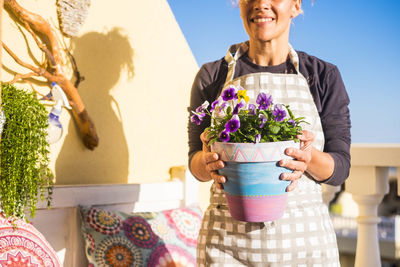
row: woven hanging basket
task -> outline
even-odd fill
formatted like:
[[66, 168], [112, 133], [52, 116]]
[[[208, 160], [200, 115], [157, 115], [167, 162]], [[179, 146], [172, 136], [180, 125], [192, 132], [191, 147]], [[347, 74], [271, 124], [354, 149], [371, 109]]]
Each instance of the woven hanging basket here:
[[66, 35], [72, 37], [77, 35], [87, 16], [90, 5], [90, 0], [57, 0], [57, 9], [58, 17], [62, 32]]

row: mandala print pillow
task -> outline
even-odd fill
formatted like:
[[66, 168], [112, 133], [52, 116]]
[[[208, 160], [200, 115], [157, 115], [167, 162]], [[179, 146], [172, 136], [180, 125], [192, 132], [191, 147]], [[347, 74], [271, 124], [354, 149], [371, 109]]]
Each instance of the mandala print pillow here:
[[116, 211], [109, 211], [92, 207], [80, 207], [82, 222], [82, 233], [86, 243], [85, 246], [87, 258], [89, 262], [89, 267], [102, 266], [146, 266], [153, 267], [157, 266], [196, 267], [196, 251], [197, 239], [201, 223], [202, 215], [201, 210], [197, 207], [188, 207], [169, 210], [160, 212], [136, 213], [129, 214]]
[[18, 220], [15, 222], [16, 228], [13, 227], [12, 223], [0, 214], [0, 266], [5, 267], [15, 267], [13, 266], [23, 267], [27, 266], [60, 267], [61, 265], [54, 250], [40, 232], [32, 225], [22, 220]]

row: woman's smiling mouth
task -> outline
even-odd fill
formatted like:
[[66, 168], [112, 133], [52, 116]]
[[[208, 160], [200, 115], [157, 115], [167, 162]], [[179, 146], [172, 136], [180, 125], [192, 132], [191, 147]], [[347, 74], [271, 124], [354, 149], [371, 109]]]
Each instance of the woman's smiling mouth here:
[[258, 23], [271, 22], [275, 19], [271, 17], [257, 17], [250, 19], [251, 22]]

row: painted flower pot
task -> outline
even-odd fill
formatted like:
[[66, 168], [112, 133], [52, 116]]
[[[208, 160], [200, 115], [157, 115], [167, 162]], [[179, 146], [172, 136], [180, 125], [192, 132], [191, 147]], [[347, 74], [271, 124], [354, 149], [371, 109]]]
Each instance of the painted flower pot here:
[[211, 150], [219, 154], [221, 159], [225, 162], [225, 167], [219, 170], [219, 174], [224, 176], [228, 179], [223, 185], [230, 213], [233, 218], [237, 220], [251, 222], [263, 222], [276, 220], [282, 217], [286, 206], [287, 198], [286, 188], [291, 182], [280, 180], [280, 175], [285, 172], [292, 172], [289, 170], [279, 166], [278, 162], [283, 158], [291, 158], [284, 154], [285, 149], [289, 147], [299, 148], [299, 144], [292, 141], [280, 141], [282, 142], [260, 143], [227, 143], [219, 142], [212, 144]]

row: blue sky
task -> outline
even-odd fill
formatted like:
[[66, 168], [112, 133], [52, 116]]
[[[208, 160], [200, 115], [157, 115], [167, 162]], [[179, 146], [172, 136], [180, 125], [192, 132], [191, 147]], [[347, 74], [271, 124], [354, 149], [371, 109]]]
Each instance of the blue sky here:
[[[292, 26], [290, 40], [295, 49], [304, 51], [338, 66], [343, 78], [351, 101], [350, 108], [352, 124], [352, 143], [400, 143], [400, 18], [398, 14], [400, 7], [400, 0], [375, 1], [355, 0], [315, 0], [313, 6], [310, 0], [303, 0], [302, 7], [305, 13], [295, 19]], [[199, 65], [218, 59], [224, 56], [229, 45], [241, 42], [248, 39], [243, 27], [239, 14], [239, 9], [232, 7], [229, 0], [167, 0], [182, 31]]]

